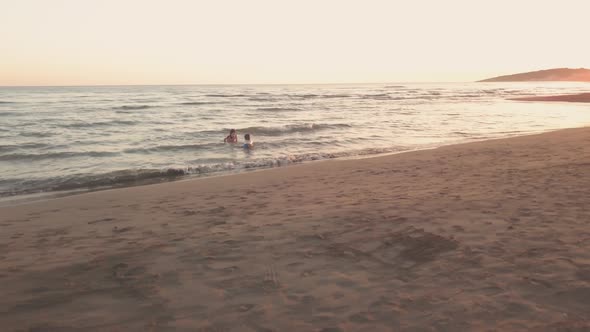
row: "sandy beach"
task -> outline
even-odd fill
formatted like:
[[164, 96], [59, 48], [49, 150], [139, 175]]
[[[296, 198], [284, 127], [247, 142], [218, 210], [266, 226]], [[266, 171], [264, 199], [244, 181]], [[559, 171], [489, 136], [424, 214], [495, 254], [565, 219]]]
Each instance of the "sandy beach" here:
[[559, 95], [549, 96], [537, 96], [517, 98], [512, 98], [509, 100], [522, 101], [529, 101], [552, 102], [567, 102], [586, 103], [590, 103], [590, 93], [582, 93], [578, 94]]
[[233, 175], [97, 192], [16, 206], [0, 208], [0, 325], [3, 331], [467, 331], [589, 331], [590, 296], [590, 127], [529, 136], [464, 144], [368, 159], [328, 161]]

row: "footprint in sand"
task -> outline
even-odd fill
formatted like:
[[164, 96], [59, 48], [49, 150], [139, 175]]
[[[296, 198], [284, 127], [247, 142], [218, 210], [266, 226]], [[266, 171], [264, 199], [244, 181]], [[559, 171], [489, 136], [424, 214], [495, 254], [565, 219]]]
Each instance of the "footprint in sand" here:
[[305, 270], [299, 275], [302, 277], [307, 277], [315, 275], [315, 273], [313, 271], [309, 270]]
[[365, 312], [361, 312], [348, 316], [349, 320], [356, 323], [368, 323], [374, 320], [370, 313]]
[[196, 215], [197, 213], [196, 211], [187, 209], [180, 212], [175, 212], [175, 214], [179, 214], [179, 213], [183, 215], [184, 216], [189, 216]]
[[243, 304], [238, 306], [237, 311], [241, 312], [245, 312], [249, 311], [256, 306], [254, 305], [256, 304]]
[[220, 213], [225, 211], [225, 207], [221, 206], [218, 206], [218, 207], [210, 209], [209, 212], [212, 213]]
[[278, 275], [274, 267], [272, 265], [267, 268], [264, 279], [265, 286], [266, 285], [273, 288], [279, 288], [280, 284]]
[[135, 227], [125, 227], [119, 228], [116, 226], [115, 226], [112, 231], [115, 233], [121, 233], [126, 232], [134, 228]]
[[115, 218], [102, 218], [104, 219], [99, 219], [87, 222], [89, 223], [87, 224], [94, 224], [102, 222], [106, 222], [115, 220]]

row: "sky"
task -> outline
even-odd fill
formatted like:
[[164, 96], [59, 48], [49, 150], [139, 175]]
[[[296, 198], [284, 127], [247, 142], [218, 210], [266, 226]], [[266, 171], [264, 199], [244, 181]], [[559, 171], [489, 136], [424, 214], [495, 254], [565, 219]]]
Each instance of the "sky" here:
[[590, 1], [584, 0], [326, 0], [0, 0], [0, 86], [31, 85], [176, 84], [259, 84], [407, 82], [443, 82], [470, 81], [506, 74], [559, 67], [590, 68], [590, 44], [588, 40]]

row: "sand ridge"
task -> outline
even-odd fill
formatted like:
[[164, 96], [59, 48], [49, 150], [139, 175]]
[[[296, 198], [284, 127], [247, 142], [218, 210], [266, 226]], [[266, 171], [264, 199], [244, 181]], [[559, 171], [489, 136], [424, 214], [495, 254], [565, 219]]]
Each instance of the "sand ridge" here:
[[0, 288], [0, 326], [7, 330], [170, 331], [505, 331], [588, 331], [590, 300], [590, 176], [590, 128], [581, 128], [523, 137], [472, 143], [369, 159], [322, 162], [229, 176], [98, 192], [0, 209]]

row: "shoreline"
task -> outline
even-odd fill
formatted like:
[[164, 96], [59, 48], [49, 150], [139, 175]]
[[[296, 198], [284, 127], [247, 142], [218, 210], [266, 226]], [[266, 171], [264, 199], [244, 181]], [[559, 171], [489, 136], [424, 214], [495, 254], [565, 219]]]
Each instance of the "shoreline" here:
[[537, 96], [527, 97], [511, 98], [507, 100], [520, 101], [527, 101], [532, 102], [536, 101], [545, 102], [561, 102], [584, 103], [590, 103], [590, 93], [582, 93], [578, 94], [561, 95], [543, 96]]
[[[156, 179], [147, 179], [137, 180], [136, 183], [97, 187], [82, 187], [69, 190], [61, 190], [45, 191], [13, 195], [9, 196], [0, 196], [0, 207], [18, 206], [36, 202], [44, 201], [71, 196], [82, 195], [97, 192], [115, 190], [121, 189], [187, 181], [196, 181], [208, 178], [221, 177], [236, 175], [288, 167], [319, 162], [335, 161], [356, 160], [385, 157], [393, 155], [436, 149], [449, 146], [466, 144], [494, 140], [534, 135], [575, 128], [567, 128], [565, 129], [553, 129], [522, 133], [490, 138], [489, 137], [478, 139], [461, 139], [435, 146], [417, 148], [393, 152], [389, 152], [373, 154], [359, 155], [312, 160], [290, 163], [283, 165], [258, 167], [219, 171], [210, 173], [196, 174], [188, 174], [172, 177], [164, 177]], [[167, 173], [162, 169], [162, 175]]]
[[9, 330], [47, 329], [122, 330], [187, 330], [376, 331], [433, 329], [455, 331], [492, 329], [549, 331], [590, 328], [586, 315], [590, 297], [590, 234], [588, 230], [590, 182], [590, 126], [531, 135], [480, 141], [370, 158], [306, 163], [262, 171], [100, 191], [0, 208], [0, 283], [3, 295], [0, 301], [0, 325]]

